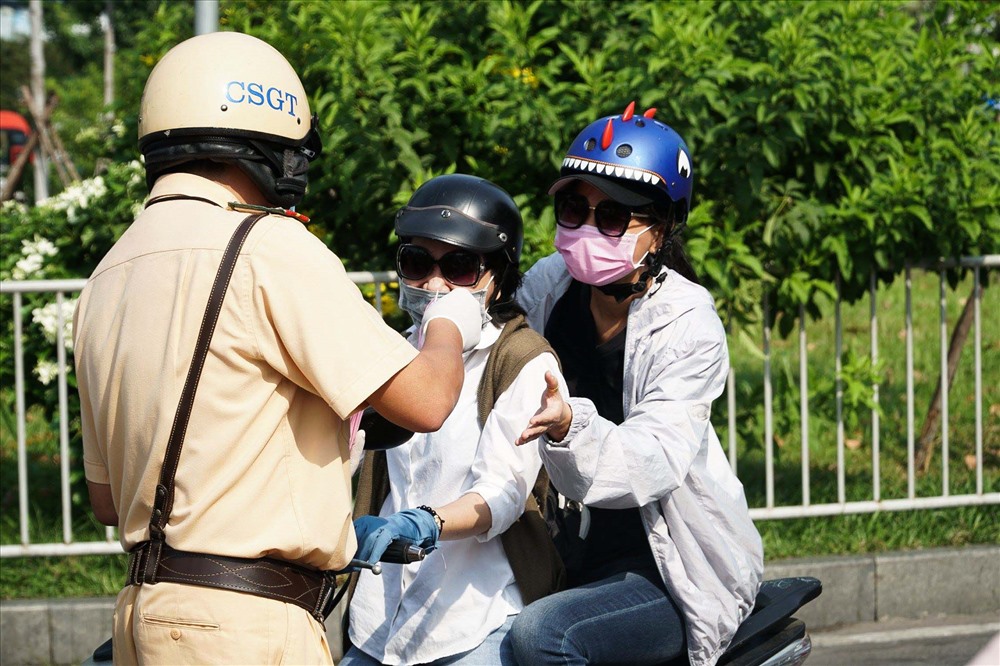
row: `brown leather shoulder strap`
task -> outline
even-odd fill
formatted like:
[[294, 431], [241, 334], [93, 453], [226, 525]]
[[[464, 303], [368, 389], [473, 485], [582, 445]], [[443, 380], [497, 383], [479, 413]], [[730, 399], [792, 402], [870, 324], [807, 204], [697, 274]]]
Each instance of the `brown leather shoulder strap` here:
[[[236, 230], [226, 248], [212, 287], [197, 339], [193, 359], [187, 375], [168, 440], [164, 459], [155, 493], [152, 513], [149, 526], [151, 541], [155, 552], [150, 554], [149, 562], [158, 563], [165, 538], [164, 532], [172, 507], [174, 495], [174, 480], [197, 388], [225, 295], [241, 249], [254, 225], [267, 214], [259, 213], [246, 216]], [[146, 568], [144, 582], [153, 583], [155, 566]]]

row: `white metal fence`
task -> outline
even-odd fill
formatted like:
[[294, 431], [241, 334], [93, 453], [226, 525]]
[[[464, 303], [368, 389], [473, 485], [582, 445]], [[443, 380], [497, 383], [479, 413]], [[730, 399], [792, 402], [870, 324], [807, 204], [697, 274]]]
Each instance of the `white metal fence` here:
[[[915, 509], [925, 509], [1000, 503], [1000, 492], [986, 492], [984, 488], [983, 410], [982, 271], [1000, 267], [1000, 255], [987, 255], [918, 265], [907, 265], [904, 276], [905, 286], [907, 493], [905, 498], [882, 499], [881, 478], [881, 442], [878, 383], [871, 386], [875, 407], [871, 413], [872, 487], [870, 500], [850, 501], [846, 499], [846, 475], [842, 385], [840, 380], [843, 338], [840, 289], [835, 303], [836, 445], [837, 502], [811, 504], [811, 487], [806, 320], [804, 309], [800, 308], [798, 320], [798, 341], [801, 459], [801, 502], [797, 505], [775, 506], [773, 404], [771, 353], [771, 329], [765, 326], [763, 334], [764, 378], [764, 430], [766, 503], [764, 507], [750, 509], [753, 519], [800, 517]], [[915, 424], [912, 274], [914, 270], [937, 271], [939, 282], [941, 470], [942, 486], [939, 494], [920, 497], [916, 495], [915, 444]], [[972, 272], [974, 284], [973, 288], [975, 461], [976, 492], [957, 495], [951, 495], [949, 475], [949, 402], [948, 369], [947, 270], [961, 267]], [[878, 334], [878, 310], [876, 280], [872, 273], [869, 291], [870, 315], [870, 357], [873, 365], [879, 361]], [[729, 455], [731, 464], [736, 470], [735, 376], [730, 372], [728, 390]], [[991, 332], [1000, 333], [1000, 312], [990, 312]], [[765, 299], [765, 321], [769, 320]], [[1000, 377], [994, 377], [994, 385], [1000, 382]]]
[[[872, 483], [871, 498], [863, 501], [847, 501], [846, 492], [845, 438], [840, 377], [843, 339], [840, 297], [835, 305], [837, 400], [836, 458], [837, 501], [815, 504], [811, 502], [808, 377], [808, 344], [806, 318], [800, 310], [798, 333], [799, 404], [801, 431], [801, 502], [776, 506], [771, 329], [766, 327], [763, 332], [765, 506], [751, 509], [754, 519], [769, 519], [1000, 503], [1000, 493], [984, 490], [983, 361], [981, 290], [982, 271], [1000, 267], [1000, 254], [939, 263], [918, 270], [938, 271], [940, 282], [940, 349], [942, 382], [941, 427], [942, 489], [937, 495], [917, 497], [916, 488], [914, 420], [913, 307], [911, 300], [911, 273], [916, 267], [906, 267], [906, 282], [907, 482], [907, 497], [883, 499], [881, 484], [880, 418], [877, 408], [871, 414]], [[70, 475], [70, 448], [66, 342], [67, 330], [66, 294], [80, 292], [86, 280], [44, 280], [0, 283], [0, 293], [12, 294], [16, 427], [19, 543], [0, 545], [0, 558], [13, 557], [121, 553], [114, 529], [106, 528], [104, 541], [78, 541], [74, 539]], [[29, 531], [30, 487], [26, 433], [23, 306], [23, 294], [54, 293], [56, 306], [54, 319], [58, 400], [60, 491], [63, 535], [61, 543], [31, 543]], [[947, 365], [946, 269], [961, 268], [972, 272], [974, 281], [974, 306], [975, 492], [958, 495], [950, 494]], [[730, 371], [727, 393], [728, 450], [731, 464], [738, 473], [736, 375]], [[356, 272], [348, 274], [356, 284], [375, 284], [374, 305], [381, 314], [381, 286], [396, 280], [394, 272]], [[870, 346], [872, 363], [878, 363], [878, 310], [874, 275], [870, 291]], [[878, 403], [879, 385], [871, 386], [873, 400]], [[998, 313], [988, 314], [996, 327]], [[1000, 376], [990, 380], [1000, 384]]]

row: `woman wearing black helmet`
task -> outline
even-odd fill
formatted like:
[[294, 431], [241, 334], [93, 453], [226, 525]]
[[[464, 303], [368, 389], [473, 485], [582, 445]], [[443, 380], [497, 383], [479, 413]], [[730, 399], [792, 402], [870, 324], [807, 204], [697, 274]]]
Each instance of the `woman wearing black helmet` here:
[[518, 440], [520, 444], [540, 436], [542, 458], [558, 492], [583, 505], [577, 547], [565, 554], [570, 589], [533, 603], [515, 620], [511, 638], [519, 664], [606, 663], [657, 664], [686, 655], [693, 666], [714, 665], [751, 609], [763, 572], [761, 540], [750, 518], [742, 486], [732, 471], [709, 420], [711, 403], [724, 389], [729, 364], [725, 333], [710, 294], [700, 285], [684, 254], [680, 235], [689, 211], [693, 173], [689, 150], [677, 132], [653, 118], [654, 108], [639, 116], [631, 103], [622, 115], [603, 118], [585, 128], [569, 148], [559, 178], [551, 188], [557, 216], [556, 254], [539, 261], [528, 273], [518, 297], [533, 327], [543, 332], [561, 359], [569, 394], [552, 377], [539, 411]]
[[[523, 234], [520, 213], [509, 195], [491, 182], [471, 176], [455, 174], [436, 177], [420, 187], [396, 217], [395, 229], [400, 241], [396, 265], [400, 280], [400, 305], [415, 322], [411, 339], [418, 344], [426, 306], [455, 288], [468, 288], [482, 303], [483, 328], [480, 343], [465, 356], [465, 382], [456, 408], [437, 433], [419, 434], [376, 458], [381, 452], [367, 452], [357, 501], [369, 515], [356, 519], [360, 559], [376, 562], [392, 536], [404, 535], [408, 541], [436, 549], [422, 561], [406, 566], [384, 566], [380, 577], [362, 571], [350, 607], [350, 647], [342, 664], [404, 663], [513, 664], [507, 634], [514, 616], [533, 598], [518, 582], [506, 553], [508, 530], [523, 514], [542, 462], [535, 447], [515, 447], [514, 441], [524, 424], [538, 409], [538, 394], [546, 388], [546, 374], [559, 383], [558, 363], [545, 342], [527, 326], [513, 298], [522, 278], [518, 270]], [[375, 488], [386, 482], [387, 496], [362, 488]], [[519, 357], [512, 367], [496, 359]]]

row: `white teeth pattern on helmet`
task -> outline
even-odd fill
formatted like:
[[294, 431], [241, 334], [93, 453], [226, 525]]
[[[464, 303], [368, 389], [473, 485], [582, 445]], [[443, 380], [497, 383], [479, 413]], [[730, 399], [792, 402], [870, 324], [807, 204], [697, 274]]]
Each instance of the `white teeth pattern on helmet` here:
[[661, 178], [653, 173], [639, 169], [612, 165], [574, 157], [565, 157], [562, 163], [563, 167], [604, 175], [630, 179], [655, 185], [661, 183]]

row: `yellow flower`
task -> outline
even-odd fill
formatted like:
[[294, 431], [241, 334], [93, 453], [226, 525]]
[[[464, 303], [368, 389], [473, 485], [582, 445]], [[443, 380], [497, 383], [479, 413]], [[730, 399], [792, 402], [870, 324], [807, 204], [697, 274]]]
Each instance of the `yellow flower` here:
[[538, 79], [534, 74], [532, 68], [528, 67], [522, 68], [515, 67], [510, 70], [510, 73], [513, 78], [520, 80], [531, 88], [538, 88]]

